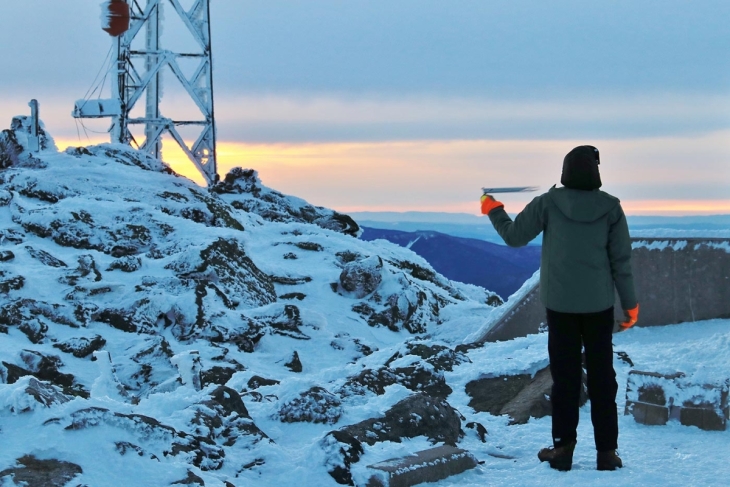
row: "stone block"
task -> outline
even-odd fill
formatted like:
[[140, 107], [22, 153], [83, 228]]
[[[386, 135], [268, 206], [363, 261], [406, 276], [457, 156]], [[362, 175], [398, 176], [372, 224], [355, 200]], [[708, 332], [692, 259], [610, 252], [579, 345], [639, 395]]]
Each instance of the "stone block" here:
[[664, 390], [660, 385], [656, 384], [651, 384], [639, 387], [638, 392], [639, 401], [645, 403], [663, 406], [667, 404], [666, 396], [665, 395]]
[[549, 368], [547, 367], [536, 373], [534, 378], [511, 400], [501, 409], [500, 414], [508, 414], [512, 419], [510, 424], [524, 424], [528, 422], [530, 417], [540, 418], [552, 414], [552, 406], [550, 400], [553, 382]]
[[712, 408], [689, 408], [683, 407], [680, 411], [680, 423], [687, 426], [696, 426], [703, 430], [714, 431], [724, 431], [726, 428], [726, 423], [727, 421], [724, 414], [720, 415]]
[[365, 487], [408, 487], [426, 482], [435, 482], [460, 473], [475, 467], [478, 463], [472, 454], [465, 450], [450, 446], [445, 445], [422, 451], [409, 456], [387, 460], [367, 467], [372, 473]]
[[670, 420], [678, 421], [682, 424], [712, 431], [722, 431], [726, 429], [730, 411], [728, 403], [729, 382], [710, 384], [694, 384], [681, 373], [665, 375], [652, 372], [631, 371], [627, 382], [626, 405], [625, 414], [634, 416], [637, 422], [649, 425], [664, 425]]
[[627, 401], [626, 410], [626, 414], [632, 414], [637, 422], [646, 425], [665, 425], [669, 418], [669, 408], [652, 404], [639, 402]]

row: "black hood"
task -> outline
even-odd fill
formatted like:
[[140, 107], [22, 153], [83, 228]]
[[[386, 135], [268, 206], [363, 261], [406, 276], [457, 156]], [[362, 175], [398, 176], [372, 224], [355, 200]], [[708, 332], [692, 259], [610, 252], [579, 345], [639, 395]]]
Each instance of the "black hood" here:
[[600, 163], [598, 148], [588, 145], [576, 147], [567, 154], [564, 159], [561, 180], [561, 184], [568, 188], [582, 190], [594, 190], [600, 188], [602, 184], [598, 167]]

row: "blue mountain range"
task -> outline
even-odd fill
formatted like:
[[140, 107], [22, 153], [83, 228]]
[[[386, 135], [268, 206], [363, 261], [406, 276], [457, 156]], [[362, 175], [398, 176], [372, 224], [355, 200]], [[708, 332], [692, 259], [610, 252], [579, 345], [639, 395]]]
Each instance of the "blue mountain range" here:
[[452, 280], [478, 285], [496, 293], [505, 300], [518, 289], [539, 267], [541, 246], [513, 248], [478, 239], [458, 237], [434, 231], [419, 231], [411, 232], [363, 227], [362, 240], [384, 239], [401, 246], [407, 247], [427, 260], [437, 272]]

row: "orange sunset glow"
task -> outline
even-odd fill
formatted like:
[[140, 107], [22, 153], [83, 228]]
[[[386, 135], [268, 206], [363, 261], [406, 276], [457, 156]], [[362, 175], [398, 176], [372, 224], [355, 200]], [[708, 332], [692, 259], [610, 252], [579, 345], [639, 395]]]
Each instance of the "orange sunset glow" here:
[[[424, 141], [261, 144], [221, 141], [217, 148], [219, 174], [223, 177], [232, 167], [256, 168], [264, 185], [305, 199], [316, 205], [330, 207], [341, 211], [425, 211], [478, 213], [477, 202], [481, 186], [536, 185], [543, 191], [559, 181], [564, 149], [577, 145], [580, 141], [524, 141], [459, 140], [455, 141]], [[730, 213], [730, 199], [707, 198], [649, 199], [635, 196], [621, 187], [631, 166], [632, 184], [638, 184], [654, 180], [664, 157], [658, 151], [662, 146], [674, 151], [672, 142], [667, 140], [604, 141], [602, 172], [605, 189], [620, 198], [627, 215], [701, 215]], [[163, 159], [177, 172], [203, 185], [203, 179], [192, 164], [174, 142], [170, 140], [163, 144]], [[510, 213], [519, 212], [535, 194], [503, 195], [503, 201]], [[679, 170], [661, 172], [663, 183], [671, 184], [672, 180], [693, 183], [690, 167], [685, 175]], [[634, 151], [641, 156], [641, 169], [634, 168], [630, 157]], [[59, 139], [57, 146], [79, 145], [79, 141]], [[704, 136], [696, 145], [713, 143]], [[647, 151], [654, 151], [656, 160], [647, 158]], [[91, 144], [104, 140], [89, 140]]]

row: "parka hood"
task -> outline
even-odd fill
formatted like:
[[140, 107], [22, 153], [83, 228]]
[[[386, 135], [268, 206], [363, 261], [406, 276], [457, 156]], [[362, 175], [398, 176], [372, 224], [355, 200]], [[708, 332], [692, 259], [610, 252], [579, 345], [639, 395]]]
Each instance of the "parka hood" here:
[[587, 223], [592, 222], [602, 217], [619, 205], [619, 199], [604, 192], [599, 190], [580, 190], [563, 187], [559, 188], [553, 187], [548, 191], [548, 196], [552, 201], [565, 216], [570, 219], [579, 222]]

